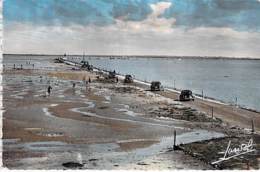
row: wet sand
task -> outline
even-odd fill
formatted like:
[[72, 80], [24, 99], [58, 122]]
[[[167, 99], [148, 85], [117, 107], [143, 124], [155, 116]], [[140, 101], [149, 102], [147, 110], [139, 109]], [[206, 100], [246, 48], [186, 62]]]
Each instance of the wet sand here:
[[[95, 81], [95, 74], [84, 71], [77, 71], [69, 70], [67, 66], [60, 64], [55, 64], [59, 67], [59, 71], [37, 70], [5, 70], [3, 74], [3, 86], [4, 90], [3, 101], [4, 105], [3, 122], [3, 162], [5, 167], [12, 169], [68, 169], [61, 164], [68, 162], [76, 162], [84, 165], [79, 168], [88, 169], [181, 169], [212, 169], [211, 166], [179, 151], [170, 151], [173, 145], [173, 131], [177, 130], [177, 144], [208, 140], [212, 138], [224, 137], [226, 134], [221, 123], [219, 129], [213, 128], [205, 115], [205, 121], [197, 122], [165, 118], [157, 114], [158, 108], [167, 107], [173, 107], [175, 113], [183, 113], [186, 106], [195, 106], [199, 108], [203, 102], [198, 101], [182, 104], [166, 97], [174, 98], [175, 94], [171, 93], [156, 93], [149, 92], [135, 84], [131, 86], [120, 83], [108, 83]], [[53, 88], [50, 96], [46, 96], [46, 88], [50, 84]], [[86, 86], [83, 80], [90, 77], [93, 82]], [[76, 88], [72, 87], [72, 82], [76, 83]]]

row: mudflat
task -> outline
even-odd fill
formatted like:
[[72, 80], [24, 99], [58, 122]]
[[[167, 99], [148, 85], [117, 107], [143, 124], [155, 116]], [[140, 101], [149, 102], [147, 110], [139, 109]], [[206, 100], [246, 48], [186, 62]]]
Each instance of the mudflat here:
[[[64, 64], [55, 64], [59, 70], [51, 70], [40, 69], [28, 70], [4, 69], [3, 74], [3, 104], [4, 108], [3, 119], [3, 163], [5, 167], [12, 169], [107, 169], [159, 169], [212, 169], [217, 168], [209, 164], [212, 159], [205, 160], [192, 156], [194, 149], [191, 145], [200, 143], [204, 147], [210, 139], [223, 138], [228, 142], [229, 137], [250, 137], [250, 119], [254, 118], [256, 133], [259, 129], [257, 113], [237, 108], [201, 100], [183, 103], [175, 100], [178, 94], [169, 91], [159, 92], [153, 92], [147, 91], [147, 87], [138, 83], [124, 84], [120, 79], [118, 83], [106, 81], [103, 76], [93, 72], [72, 70]], [[181, 145], [183, 150], [173, 151], [174, 131], [177, 132], [177, 145]], [[259, 154], [250, 159], [252, 163], [251, 168], [257, 169]], [[213, 119], [208, 111], [211, 106], [215, 107]], [[244, 161], [234, 168], [245, 169]], [[50, 95], [45, 92], [50, 84], [52, 88]], [[212, 154], [217, 154], [219, 150], [215, 150]], [[254, 143], [259, 144], [257, 138]], [[90, 79], [91, 83], [85, 84]], [[242, 123], [242, 127], [236, 127]], [[233, 168], [228, 166], [224, 167]]]

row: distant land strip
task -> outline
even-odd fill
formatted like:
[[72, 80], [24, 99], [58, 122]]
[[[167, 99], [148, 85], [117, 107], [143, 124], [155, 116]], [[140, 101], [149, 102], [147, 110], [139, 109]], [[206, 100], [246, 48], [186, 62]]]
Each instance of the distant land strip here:
[[[84, 57], [90, 57], [109, 58], [122, 58], [120, 59], [129, 58], [157, 58], [174, 59], [223, 59], [242, 60], [260, 60], [260, 58], [250, 57], [233, 57], [215, 56], [176, 56], [158, 55], [96, 55], [92, 54], [94, 55], [84, 55]], [[3, 56], [8, 56], [12, 55], [19, 56], [55, 56], [60, 57], [58, 56], [62, 56], [65, 54], [12, 54], [4, 53]], [[77, 54], [67, 54], [67, 56], [72, 57], [76, 56], [79, 57], [83, 57], [83, 55]]]

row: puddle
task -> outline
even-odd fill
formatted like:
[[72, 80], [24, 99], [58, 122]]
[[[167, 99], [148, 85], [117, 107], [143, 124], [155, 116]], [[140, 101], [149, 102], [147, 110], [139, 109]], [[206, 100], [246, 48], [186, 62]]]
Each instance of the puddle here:
[[20, 92], [17, 94], [9, 95], [12, 97], [19, 99], [24, 99], [24, 96], [27, 95], [27, 92]]
[[78, 90], [74, 92], [78, 95], [82, 94], [81, 93], [81, 92], [82, 91]]
[[110, 102], [111, 100], [111, 96], [104, 96], [105, 100]]
[[118, 104], [124, 107], [122, 108], [129, 109], [130, 107], [130, 106], [125, 104]]
[[149, 139], [130, 139], [126, 140], [121, 140], [116, 142], [119, 143], [124, 143], [137, 142], [151, 141], [157, 141], [159, 140]]
[[[88, 150], [95, 153], [93, 155], [91, 154], [87, 156], [88, 160], [90, 158], [98, 159], [99, 163], [98, 164], [100, 169], [106, 168], [105, 169], [109, 168], [109, 166], [108, 162], [113, 162], [111, 163], [112, 167], [115, 163], [119, 165], [120, 163], [120, 166], [125, 165], [125, 163], [133, 163], [135, 164], [139, 162], [143, 162], [143, 160], [147, 159], [147, 158], [155, 156], [163, 152], [166, 152], [169, 148], [173, 146], [173, 137], [171, 136], [169, 137], [164, 137], [160, 139], [160, 142], [151, 145], [143, 148], [136, 148], [130, 151], [110, 151], [112, 150], [116, 150], [121, 147], [118, 144], [123, 143], [139, 142], [145, 141], [149, 141], [149, 139], [135, 139], [121, 140], [117, 142], [117, 144], [96, 144], [90, 145]], [[197, 130], [191, 132], [178, 135], [177, 136], [177, 143], [188, 143], [202, 140], [220, 137], [224, 136], [222, 133], [212, 132], [204, 130]], [[90, 162], [88, 165], [92, 166]], [[201, 133], [199, 134], [196, 133]], [[155, 140], [150, 140], [153, 141]]]
[[84, 111], [81, 110], [84, 109], [88, 109], [85, 107], [80, 107], [78, 108], [74, 108], [70, 109], [70, 111], [83, 114], [83, 115], [92, 116], [90, 117], [95, 117], [103, 119], [108, 119], [112, 120], [125, 122], [129, 122], [137, 124], [143, 124], [155, 126], [164, 127], [176, 128], [180, 129], [184, 129], [186, 128], [174, 126], [165, 124], [161, 124], [149, 122], [143, 121], [137, 121], [140, 119], [135, 120], [127, 119], [117, 118], [111, 117], [107, 117], [99, 115], [98, 115], [95, 113], [88, 112]]
[[43, 108], [42, 109], [45, 115], [49, 117], [56, 118], [55, 116], [51, 114], [48, 110], [49, 109], [45, 107]]
[[48, 142], [35, 142], [25, 143], [24, 146], [26, 149], [37, 151], [49, 151], [58, 150], [65, 151], [66, 149], [67, 144], [63, 142], [55, 141], [50, 141]]
[[20, 141], [20, 139], [18, 138], [16, 139], [2, 139], [4, 145], [5, 144], [14, 144]]
[[[214, 138], [218, 138], [226, 136], [222, 133], [215, 132], [204, 130], [197, 130], [190, 132], [181, 134], [176, 136], [176, 143], [177, 145], [181, 143], [186, 144], [186, 143], [190, 143], [198, 141], [207, 140]], [[141, 156], [150, 155], [148, 156], [153, 155], [160, 153], [160, 151], [165, 151], [169, 148], [173, 146], [174, 141], [174, 137], [172, 136], [168, 137], [163, 137], [160, 142], [149, 147], [136, 150], [135, 154]]]
[[65, 135], [61, 132], [53, 132], [49, 131], [51, 132], [45, 131], [47, 132], [40, 132], [36, 134], [39, 135], [50, 137], [60, 137]]
[[102, 143], [100, 144], [93, 144], [89, 145], [89, 149], [96, 152], [94, 153], [96, 154], [98, 152], [102, 153], [105, 152], [110, 152], [112, 150], [118, 149], [119, 147], [120, 146], [114, 143], [106, 143], [102, 144]]
[[134, 117], [139, 115], [140, 116], [142, 115], [137, 113], [136, 113], [127, 109], [123, 109], [115, 108], [118, 112], [122, 112], [127, 115]]
[[89, 106], [87, 107], [88, 109], [93, 108], [95, 108], [95, 103], [89, 101], [85, 101], [87, 102], [83, 102]]
[[41, 130], [43, 128], [24, 128], [24, 130], [30, 131]]
[[59, 104], [51, 104], [50, 107], [54, 107], [58, 105]]

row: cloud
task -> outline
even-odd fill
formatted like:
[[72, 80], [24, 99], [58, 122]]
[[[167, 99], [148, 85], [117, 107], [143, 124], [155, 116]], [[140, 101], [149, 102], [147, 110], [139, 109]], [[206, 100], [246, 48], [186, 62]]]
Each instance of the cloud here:
[[260, 24], [259, 18], [260, 4], [257, 0], [246, 1], [242, 0], [201, 0], [197, 1], [189, 0], [173, 0], [169, 1], [151, 0], [79, 0], [75, 1], [67, 0], [8, 0], [4, 2], [4, 53], [40, 53], [63, 54], [64, 52], [76, 54], [80, 54], [84, 51], [90, 54], [117, 54], [140, 55], [170, 55], [237, 56], [260, 57], [260, 50], [258, 46], [260, 43], [260, 34], [259, 30]]
[[175, 28], [168, 32], [163, 33], [154, 31], [150, 32], [143, 30], [133, 31], [130, 29], [123, 31], [119, 28], [115, 26], [97, 27], [99, 26], [85, 26], [77, 25], [64, 27], [58, 26], [40, 26], [36, 27], [28, 24], [15, 23], [13, 27], [5, 30], [4, 35], [4, 53], [41, 53], [62, 54], [66, 52], [70, 54], [80, 54], [84, 51], [89, 54], [112, 55], [110, 54], [121, 55], [183, 55], [220, 56], [245, 57], [251, 57], [260, 58], [260, 50], [258, 46], [260, 43], [260, 33], [256, 32], [240, 32], [230, 28], [207, 28], [203, 27], [186, 30], [179, 28]]
[[[113, 25], [117, 19], [123, 19], [126, 21], [144, 21], [155, 10], [151, 4], [162, 4], [162, 9], [156, 9], [161, 14], [159, 18], [176, 19], [175, 27], [193, 28], [196, 27], [230, 27], [237, 30], [260, 31], [260, 5], [259, 0], [200, 0], [196, 1], [192, 0], [166, 0], [147, 0], [68, 0], [5, 0], [3, 4], [4, 8], [3, 14], [6, 23], [11, 22], [30, 22], [36, 25], [62, 25], [66, 26], [76, 24], [85, 26], [88, 25], [94, 25], [101, 26]], [[168, 4], [172, 4], [171, 6], [165, 9], [164, 5]]]
[[114, 23], [114, 19], [122, 16], [126, 16], [126, 19], [132, 21], [139, 21], [145, 19], [147, 15], [151, 12], [149, 4], [154, 0], [72, 0], [29, 0], [8, 0], [3, 2], [4, 8], [3, 14], [6, 22], [29, 22], [36, 25], [71, 25], [75, 24], [82, 25], [92, 25], [92, 24], [100, 26], [109, 25]]
[[123, 18], [116, 19], [116, 22], [115, 27], [117, 27], [122, 30], [127, 30], [135, 32], [143, 31], [147, 31], [164, 32], [170, 32], [172, 29], [172, 27], [176, 20], [173, 18], [168, 18], [168, 19], [160, 17], [165, 11], [165, 10], [169, 8], [172, 4], [171, 2], [159, 2], [155, 4], [150, 4], [150, 6], [152, 10], [151, 14], [149, 14], [145, 20], [139, 21], [128, 21], [124, 20], [124, 16]]
[[167, 18], [172, 18], [173, 16], [176, 20], [176, 26], [179, 27], [189, 28], [202, 27], [229, 27], [237, 30], [246, 31], [260, 31], [260, 4], [258, 0], [200, 0], [196, 1], [192, 0], [172, 0], [174, 6], [172, 6], [166, 10], [163, 16]]

